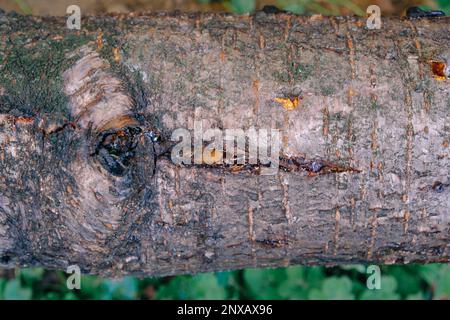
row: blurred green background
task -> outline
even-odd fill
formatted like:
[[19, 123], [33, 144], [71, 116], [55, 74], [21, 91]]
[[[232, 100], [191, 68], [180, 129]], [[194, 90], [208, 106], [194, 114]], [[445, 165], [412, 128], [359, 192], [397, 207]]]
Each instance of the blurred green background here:
[[81, 290], [68, 290], [66, 284], [67, 274], [62, 271], [47, 271], [40, 268], [3, 271], [0, 281], [0, 299], [362, 299], [450, 299], [450, 265], [431, 264], [429, 265], [381, 266], [381, 290], [368, 290], [366, 284], [368, 276], [365, 266], [359, 265], [334, 267], [330, 268], [297, 266], [285, 268], [269, 269], [250, 269], [225, 272], [199, 274], [194, 276], [181, 276], [139, 279], [130, 276], [116, 281], [93, 276], [81, 276]]
[[266, 5], [274, 5], [281, 9], [301, 14], [345, 15], [350, 14], [365, 15], [366, 8], [370, 5], [376, 5], [380, 7], [382, 16], [397, 15], [403, 15], [409, 6], [420, 6], [424, 9], [439, 9], [444, 11], [448, 14], [450, 10], [450, 0], [444, 0], [60, 0], [56, 1], [46, 0], [0, 0], [0, 8], [7, 11], [13, 10], [20, 13], [38, 15], [66, 15], [66, 9], [68, 5], [76, 4], [80, 6], [82, 14], [95, 14], [111, 12], [152, 11], [161, 10], [200, 11], [226, 11], [238, 13], [250, 12], [261, 9]]
[[[450, 299], [450, 265], [427, 265], [381, 266], [381, 290], [369, 290], [366, 286], [367, 277], [366, 266], [358, 265], [327, 268], [323, 267], [305, 267], [299, 266], [274, 269], [252, 269], [184, 276], [139, 279], [134, 277], [127, 277], [116, 281], [93, 276], [82, 276], [81, 290], [68, 290], [66, 284], [68, 275], [62, 271], [52, 271], [39, 268], [30, 269], [0, 270], [0, 299]], [[326, 0], [322, 1], [302, 0], [280, 0], [276, 1], [232, 0], [227, 1], [207, 0], [166, 1], [126, 0], [62, 0], [57, 2], [46, 0], [1, 0], [0, 7], [7, 11], [14, 10], [22, 14], [49, 15], [64, 15], [67, 5], [76, 3], [81, 6], [82, 12], [91, 14], [114, 11], [125, 12], [137, 10], [142, 11], [154, 10], [217, 11], [223, 10], [240, 13], [249, 12], [259, 9], [266, 5], [272, 4], [282, 9], [303, 14], [311, 14], [320, 13], [326, 15], [353, 14], [364, 15], [368, 4], [379, 4], [383, 15], [403, 15], [406, 8], [418, 4], [424, 9], [438, 9], [450, 14], [450, 0], [444, 0]]]

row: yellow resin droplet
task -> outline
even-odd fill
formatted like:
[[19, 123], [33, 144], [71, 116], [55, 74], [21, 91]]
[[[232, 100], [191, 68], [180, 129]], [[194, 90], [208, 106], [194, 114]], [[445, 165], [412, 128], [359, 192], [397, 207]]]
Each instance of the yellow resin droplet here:
[[218, 164], [222, 163], [223, 159], [223, 154], [221, 151], [214, 149], [210, 151], [212, 152], [204, 152], [203, 157], [203, 163], [212, 165], [213, 164]]
[[294, 97], [290, 98], [275, 98], [274, 100], [282, 105], [284, 109], [290, 111], [295, 110], [298, 106], [300, 101], [299, 97]]

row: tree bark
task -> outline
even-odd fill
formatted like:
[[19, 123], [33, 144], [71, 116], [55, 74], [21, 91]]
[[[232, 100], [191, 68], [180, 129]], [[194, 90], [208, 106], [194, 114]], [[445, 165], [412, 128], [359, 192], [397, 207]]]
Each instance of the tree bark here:
[[[327, 265], [358, 263], [387, 264], [449, 262], [450, 167], [449, 82], [446, 75], [450, 50], [449, 17], [413, 20], [383, 19], [381, 30], [367, 30], [364, 18], [305, 17], [257, 12], [253, 15], [189, 14], [121, 15], [83, 18], [80, 32], [66, 29], [66, 19], [0, 15], [0, 267], [37, 266], [62, 269], [76, 263], [83, 272], [113, 277], [129, 274], [156, 276], [251, 267], [285, 266], [290, 264]], [[196, 122], [206, 128], [280, 129], [282, 138], [279, 171], [274, 175], [260, 175], [261, 164], [232, 165], [174, 164], [169, 154], [176, 142], [170, 140], [176, 128], [194, 129]]]

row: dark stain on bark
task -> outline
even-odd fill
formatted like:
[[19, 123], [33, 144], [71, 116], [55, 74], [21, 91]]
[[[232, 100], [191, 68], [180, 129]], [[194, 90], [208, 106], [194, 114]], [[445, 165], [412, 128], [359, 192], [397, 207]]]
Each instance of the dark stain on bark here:
[[[340, 173], [344, 172], [355, 173], [361, 173], [362, 171], [356, 168], [321, 159], [307, 159], [303, 157], [279, 157], [279, 169], [285, 172], [305, 172], [312, 177], [318, 175]], [[191, 167], [206, 168], [222, 170], [227, 173], [238, 174], [252, 174], [259, 175], [262, 168], [268, 168], [272, 166], [269, 162], [264, 164], [258, 161], [258, 163], [254, 164], [247, 163], [243, 164], [239, 164], [235, 161], [234, 163], [224, 163], [208, 165], [209, 164], [184, 164], [185, 167]], [[165, 154], [161, 156], [169, 156]]]
[[416, 6], [412, 7], [409, 7], [406, 12], [407, 17], [411, 19], [418, 18], [432, 18], [445, 16], [445, 12], [438, 10], [433, 10], [427, 11], [420, 8]]
[[444, 192], [445, 191], [445, 187], [449, 185], [448, 184], [446, 185], [439, 181], [436, 181], [433, 185], [432, 187], [435, 192], [440, 193]]
[[288, 241], [283, 239], [256, 239], [255, 242], [260, 245], [265, 246], [276, 248], [278, 247], [282, 247], [286, 245], [288, 245]]
[[100, 141], [97, 146], [95, 152], [92, 156], [96, 156], [104, 168], [113, 175], [123, 176], [128, 167], [135, 156], [135, 151], [138, 141], [138, 137], [142, 130], [138, 127], [128, 127], [114, 132], [102, 132]]
[[348, 166], [343, 165], [325, 160], [317, 159], [312, 159], [312, 160], [302, 157], [296, 157], [286, 158], [282, 157], [280, 160], [280, 168], [285, 171], [288, 172], [304, 171], [309, 173], [311, 175], [322, 174], [339, 173], [343, 172], [358, 173], [362, 172], [359, 169]]

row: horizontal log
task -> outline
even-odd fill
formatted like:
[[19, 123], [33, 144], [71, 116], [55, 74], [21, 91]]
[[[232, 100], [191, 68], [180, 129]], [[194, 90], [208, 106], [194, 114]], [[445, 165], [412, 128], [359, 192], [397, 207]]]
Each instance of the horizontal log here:
[[[413, 20], [384, 17], [381, 29], [367, 30], [365, 18], [308, 16], [258, 12], [251, 15], [210, 14], [141, 14], [83, 17], [81, 30], [67, 30], [65, 18], [0, 15], [0, 267], [33, 266], [62, 269], [77, 263], [83, 272], [113, 277], [129, 274], [156, 276], [252, 267], [270, 267], [294, 264], [323, 265], [358, 263], [387, 264], [449, 262], [450, 159], [449, 90], [449, 17]], [[222, 158], [234, 153], [230, 145], [205, 152], [207, 129], [215, 129], [219, 136], [231, 129], [243, 130], [249, 143], [237, 148], [244, 156], [244, 163], [223, 163]], [[280, 152], [272, 144], [274, 172], [262, 174], [271, 164], [249, 160], [251, 145], [248, 134], [253, 129], [258, 133], [274, 130], [280, 134]], [[177, 163], [173, 156], [179, 143], [170, 138], [181, 130], [198, 143], [185, 158], [185, 163]]]

